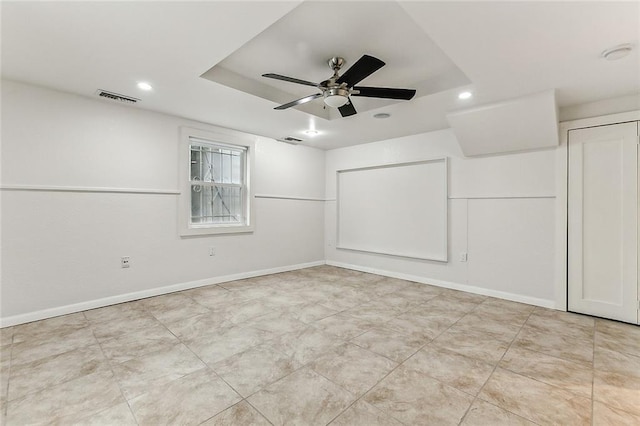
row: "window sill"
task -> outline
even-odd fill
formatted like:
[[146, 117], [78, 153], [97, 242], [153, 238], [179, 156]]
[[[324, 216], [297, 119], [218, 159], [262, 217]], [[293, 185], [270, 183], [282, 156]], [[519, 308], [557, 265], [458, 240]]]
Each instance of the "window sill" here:
[[250, 233], [254, 231], [254, 226], [252, 225], [247, 226], [243, 225], [218, 225], [220, 226], [197, 227], [193, 227], [182, 229], [180, 233], [181, 237], [197, 236], [208, 235], [229, 234], [246, 233]]

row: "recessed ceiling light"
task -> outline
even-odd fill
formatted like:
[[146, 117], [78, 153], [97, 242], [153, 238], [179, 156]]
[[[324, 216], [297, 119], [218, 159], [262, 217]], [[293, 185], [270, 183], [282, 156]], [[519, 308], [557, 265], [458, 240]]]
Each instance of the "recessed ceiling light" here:
[[391, 115], [388, 113], [378, 113], [372, 116], [375, 118], [380, 119], [385, 119], [390, 117]]
[[633, 49], [633, 45], [628, 43], [626, 44], [621, 44], [605, 50], [600, 54], [605, 59], [611, 61], [615, 60], [620, 59], [628, 55]]
[[317, 135], [318, 133], [318, 131], [316, 130], [311, 129], [304, 131], [304, 133], [312, 137]]
[[472, 93], [468, 91], [464, 91], [464, 92], [459, 93], [458, 98], [463, 100], [468, 99], [472, 97]]
[[137, 85], [138, 88], [145, 91], [149, 91], [152, 90], [152, 86], [148, 83], [146, 82], [139, 82]]

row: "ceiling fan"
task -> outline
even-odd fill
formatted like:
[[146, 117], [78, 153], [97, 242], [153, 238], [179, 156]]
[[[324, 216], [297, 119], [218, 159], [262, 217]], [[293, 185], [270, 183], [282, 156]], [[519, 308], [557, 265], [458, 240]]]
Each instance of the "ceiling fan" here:
[[324, 96], [324, 102], [327, 106], [338, 109], [343, 118], [358, 113], [350, 100], [350, 96], [356, 96], [405, 100], [411, 100], [415, 94], [417, 90], [409, 89], [376, 87], [356, 86], [356, 84], [383, 67], [385, 63], [379, 59], [368, 55], [364, 55], [340, 76], [339, 72], [346, 61], [340, 57], [332, 57], [327, 63], [334, 73], [329, 79], [317, 84], [307, 81], [272, 73], [263, 74], [264, 77], [310, 86], [317, 87], [321, 92], [275, 107], [276, 110], [282, 110], [311, 101]]

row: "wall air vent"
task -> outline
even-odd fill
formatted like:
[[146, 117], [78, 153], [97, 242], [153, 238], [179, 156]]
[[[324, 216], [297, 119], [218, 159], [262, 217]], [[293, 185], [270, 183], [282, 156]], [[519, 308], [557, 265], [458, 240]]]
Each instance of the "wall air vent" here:
[[133, 104], [138, 103], [139, 99], [107, 91], [99, 89], [95, 93], [100, 97], [120, 102], [129, 104]]
[[296, 145], [303, 141], [303, 140], [294, 137], [288, 136], [286, 137], [285, 137], [277, 139], [278, 141], [287, 143], [291, 144]]

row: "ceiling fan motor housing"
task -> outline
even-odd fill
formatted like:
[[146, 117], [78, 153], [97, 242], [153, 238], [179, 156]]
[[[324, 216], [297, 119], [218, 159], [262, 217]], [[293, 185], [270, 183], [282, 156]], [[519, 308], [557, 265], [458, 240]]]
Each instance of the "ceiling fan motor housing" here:
[[341, 87], [333, 87], [335, 88], [330, 88], [325, 90], [324, 92], [324, 96], [325, 98], [331, 96], [339, 96], [348, 97], [350, 93], [351, 92], [347, 89], [349, 88]]

